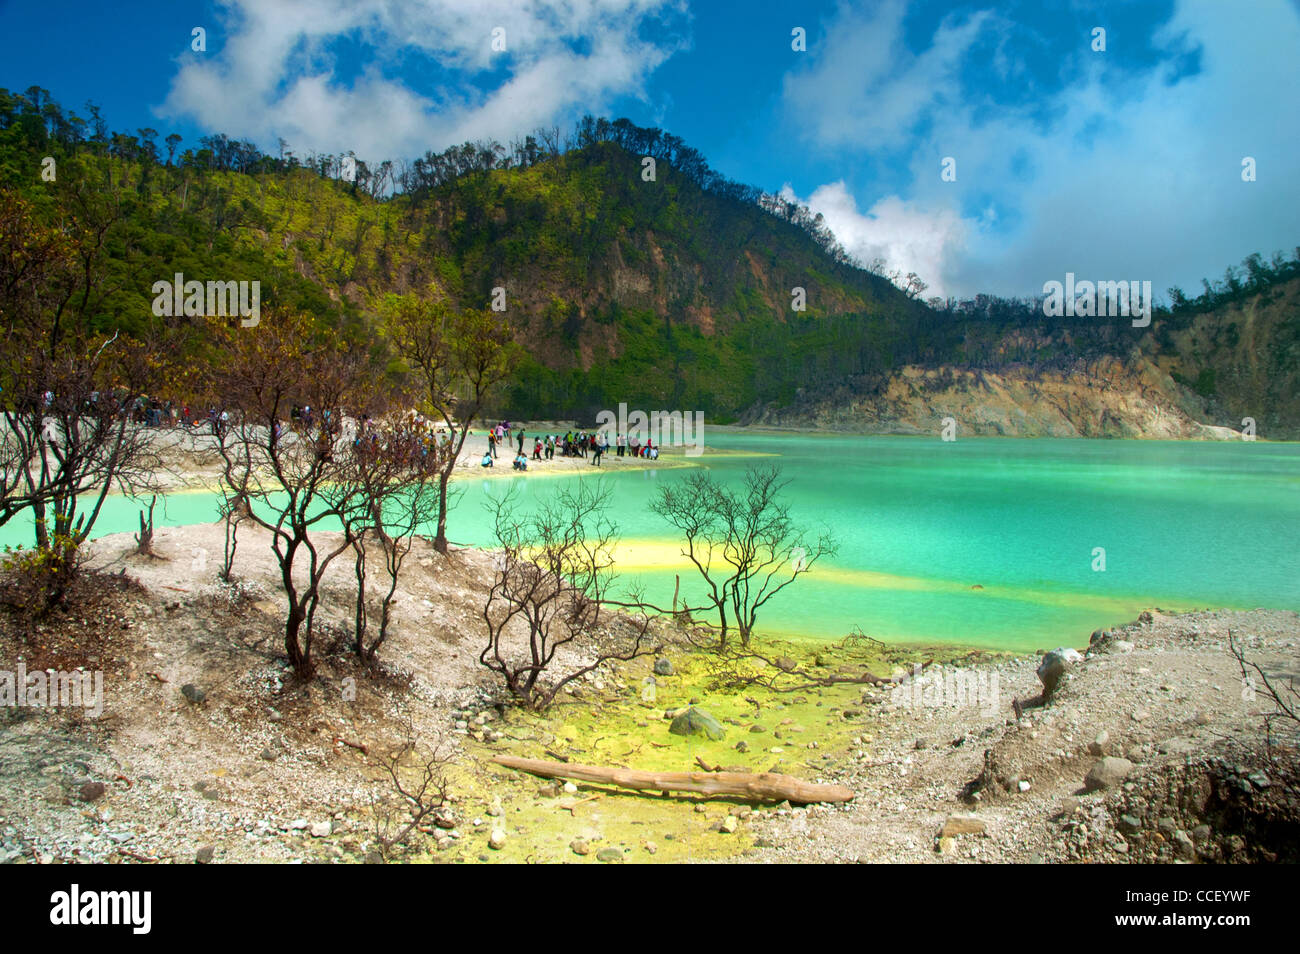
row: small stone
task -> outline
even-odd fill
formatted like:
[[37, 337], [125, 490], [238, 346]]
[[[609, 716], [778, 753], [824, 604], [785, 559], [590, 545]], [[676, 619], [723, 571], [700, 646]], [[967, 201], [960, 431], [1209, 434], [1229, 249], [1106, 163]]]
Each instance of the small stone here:
[[577, 838], [570, 842], [570, 848], [576, 855], [585, 856], [590, 853], [590, 845], [585, 839]]
[[623, 861], [623, 853], [620, 849], [613, 847], [608, 847], [598, 851], [596, 857], [599, 862], [606, 863], [618, 863]]
[[727, 815], [721, 823], [719, 830], [723, 833], [732, 834], [736, 832], [739, 825], [739, 821], [737, 817], [733, 815]]
[[86, 802], [92, 802], [96, 801], [106, 793], [107, 789], [105, 783], [98, 781], [87, 781], [80, 786], [79, 791], [79, 795], [82, 800]]
[[1024, 793], [1029, 792], [1031, 788], [1031, 783], [1026, 780], [1020, 780], [1018, 783], [1018, 788], [1019, 792]]
[[649, 854], [653, 855], [657, 853], [657, 844], [652, 841], [647, 841], [644, 845], [644, 850]]
[[675, 674], [671, 661], [666, 657], [658, 657], [654, 664], [654, 673], [659, 676], [671, 676]]
[[1126, 759], [1108, 756], [1098, 761], [1087, 774], [1084, 781], [1084, 786], [1087, 791], [1108, 790], [1117, 788], [1134, 768], [1133, 763]]
[[205, 845], [196, 851], [195, 859], [195, 863], [203, 865], [209, 864], [213, 861], [215, 853], [215, 846], [211, 845]]
[[578, 791], [577, 785], [570, 781], [571, 782], [565, 782], [563, 786], [563, 793], [571, 795], [576, 794]]
[[500, 828], [493, 828], [489, 837], [489, 847], [495, 850], [499, 850], [504, 847], [506, 840], [506, 832]]
[[1209, 725], [1212, 721], [1212, 716], [1206, 711], [1202, 710], [1195, 713], [1194, 720], [1197, 725], [1204, 726]]
[[181, 692], [185, 699], [194, 704], [200, 704], [205, 700], [206, 694], [203, 690], [191, 683], [186, 683], [181, 688]]
[[332, 823], [329, 821], [312, 823], [310, 827], [310, 833], [313, 838], [320, 838], [330, 836], [332, 829]]
[[274, 761], [277, 756], [275, 751], [269, 747], [265, 747], [260, 754], [260, 759], [267, 761]]
[[309, 822], [304, 818], [300, 818], [291, 821], [288, 825], [288, 829], [292, 831], [304, 830], [308, 828]]
[[754, 733], [764, 733], [768, 730], [766, 727], [758, 723], [752, 724], [749, 729], [749, 732]]
[[1104, 756], [1108, 753], [1110, 738], [1108, 731], [1102, 730], [1096, 736], [1092, 742], [1088, 746], [1089, 753], [1094, 756], [1100, 757]]

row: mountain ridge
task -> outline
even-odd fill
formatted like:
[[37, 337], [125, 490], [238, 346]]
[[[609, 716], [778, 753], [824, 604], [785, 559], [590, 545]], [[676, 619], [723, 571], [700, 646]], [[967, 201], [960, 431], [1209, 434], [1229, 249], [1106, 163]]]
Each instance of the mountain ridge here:
[[[332, 177], [346, 157], [312, 157], [313, 166], [264, 156], [251, 146], [215, 136], [165, 163], [150, 142], [99, 129], [88, 138], [48, 97], [0, 92], [0, 184], [30, 199], [48, 216], [109, 216], [106, 283], [91, 320], [136, 334], [148, 327], [151, 283], [179, 271], [193, 277], [262, 280], [264, 306], [302, 310], [347, 327], [381, 367], [395, 368], [376, 306], [384, 294], [409, 293], [447, 299], [458, 307], [484, 307], [504, 288], [508, 321], [526, 356], [496, 409], [505, 416], [586, 419], [617, 405], [704, 411], [711, 421], [823, 426], [905, 433], [933, 431], [937, 419], [952, 415], [973, 433], [1212, 437], [1252, 416], [1262, 437], [1300, 437], [1300, 298], [1296, 297], [1300, 260], [1252, 258], [1194, 301], [1172, 288], [1173, 306], [1158, 311], [1149, 329], [1089, 318], [1048, 319], [1035, 299], [921, 300], [852, 261], [821, 220], [802, 208], [715, 175], [699, 153], [662, 131], [586, 117], [568, 143], [465, 144], [379, 175], [360, 163], [351, 182]], [[173, 328], [186, 352], [202, 356], [201, 330]], [[57, 157], [58, 179], [48, 184], [39, 175], [45, 154]], [[638, 149], [659, 155], [652, 181]], [[382, 195], [384, 177], [407, 190]]]

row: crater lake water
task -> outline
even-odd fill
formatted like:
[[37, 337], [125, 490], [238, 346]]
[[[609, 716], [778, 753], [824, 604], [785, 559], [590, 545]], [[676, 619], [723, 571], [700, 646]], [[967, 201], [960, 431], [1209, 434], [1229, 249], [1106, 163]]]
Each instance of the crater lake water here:
[[[756, 459], [781, 464], [796, 521], [812, 529], [827, 524], [839, 538], [840, 551], [772, 600], [758, 619], [761, 631], [831, 641], [857, 625], [868, 635], [889, 641], [1018, 650], [1086, 645], [1091, 630], [1132, 620], [1145, 607], [1179, 610], [1211, 607], [1300, 609], [1300, 444], [1020, 439], [798, 435], [713, 428], [705, 445], [730, 453], [696, 459], [724, 481], [739, 483]], [[639, 583], [652, 603], [670, 605], [677, 574], [685, 597], [697, 599], [702, 591], [668, 526], [649, 509], [658, 487], [688, 473], [682, 468], [606, 472], [620, 536], [619, 567], [624, 583]], [[449, 520], [449, 538], [470, 545], [491, 545], [485, 501], [518, 484], [521, 507], [555, 490], [557, 480], [591, 479], [597, 470], [579, 476], [457, 481], [462, 494]], [[218, 495], [187, 491], [160, 500], [155, 523], [172, 526], [216, 520]], [[94, 535], [136, 530], [140, 502], [115, 497], [107, 503]], [[16, 519], [0, 530], [0, 543], [30, 543], [30, 525]], [[1105, 570], [1096, 569], [1095, 548], [1105, 551]]]

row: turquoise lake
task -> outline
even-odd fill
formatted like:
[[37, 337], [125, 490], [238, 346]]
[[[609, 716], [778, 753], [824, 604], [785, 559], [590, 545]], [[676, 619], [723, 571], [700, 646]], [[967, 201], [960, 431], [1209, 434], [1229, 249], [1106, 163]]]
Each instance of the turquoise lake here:
[[[756, 454], [782, 465], [796, 517], [811, 528], [826, 522], [840, 538], [840, 553], [780, 594], [759, 617], [760, 630], [794, 636], [839, 640], [855, 625], [871, 636], [892, 641], [1028, 650], [1086, 644], [1091, 630], [1133, 619], [1143, 608], [1260, 607], [1300, 610], [1300, 444], [984, 439], [788, 435], [733, 431], [709, 432], [706, 444], [736, 454], [699, 459], [722, 479], [739, 481]], [[643, 583], [646, 599], [667, 606], [678, 573], [686, 596], [698, 591], [689, 566], [666, 566], [677, 550], [669, 529], [648, 507], [658, 486], [688, 473], [682, 468], [605, 473], [613, 492], [612, 516], [626, 542], [624, 579]], [[449, 538], [460, 543], [489, 545], [484, 499], [504, 492], [506, 481], [469, 480], [449, 521]], [[160, 502], [155, 522], [172, 526], [215, 520], [215, 495], [183, 492]], [[96, 527], [96, 535], [135, 530], [139, 503], [118, 498], [110, 502]], [[576, 477], [538, 478], [520, 477], [522, 505]], [[29, 529], [14, 522], [0, 530], [0, 543], [29, 543]], [[1105, 571], [1094, 570], [1094, 548], [1105, 549]]]

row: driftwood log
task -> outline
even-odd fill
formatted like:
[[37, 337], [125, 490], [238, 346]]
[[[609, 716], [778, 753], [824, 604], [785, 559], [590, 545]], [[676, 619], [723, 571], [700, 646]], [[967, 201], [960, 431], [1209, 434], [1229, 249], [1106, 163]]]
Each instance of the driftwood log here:
[[700, 772], [653, 772], [615, 767], [600, 767], [499, 755], [492, 760], [506, 767], [544, 777], [574, 779], [636, 790], [695, 792], [708, 795], [732, 795], [754, 800], [771, 801], [788, 801], [801, 804], [820, 802], [846, 802], [854, 799], [854, 791], [842, 785], [811, 783], [786, 775], [774, 773]]

